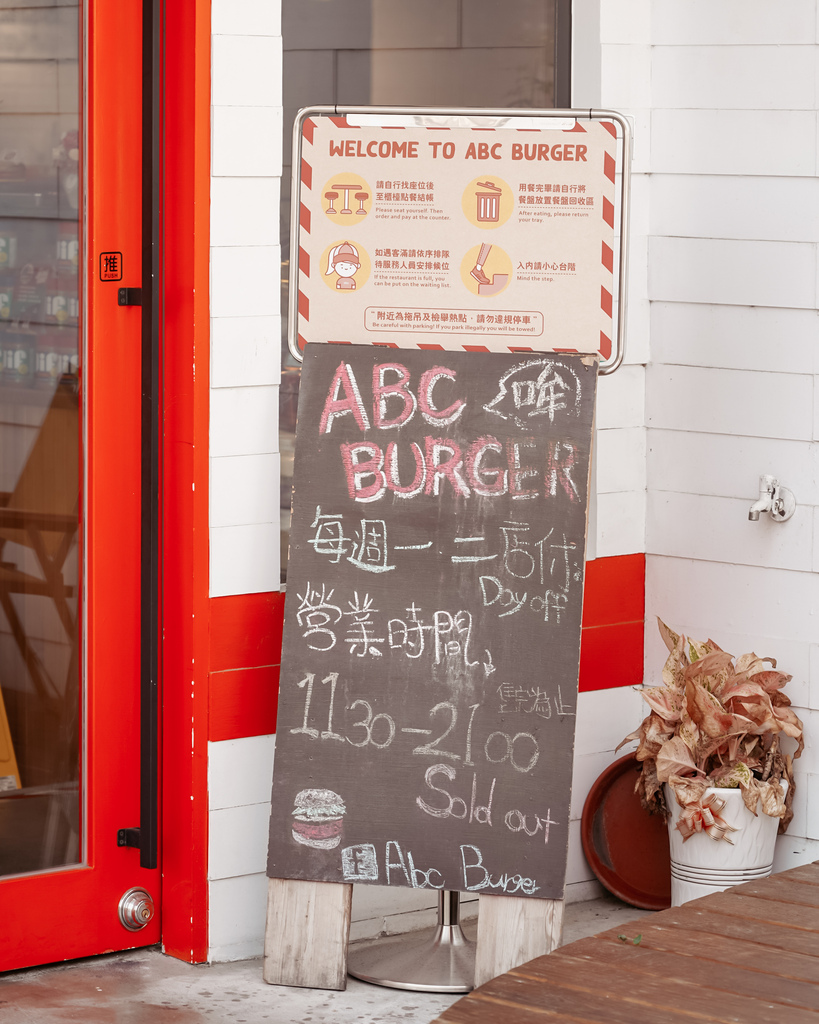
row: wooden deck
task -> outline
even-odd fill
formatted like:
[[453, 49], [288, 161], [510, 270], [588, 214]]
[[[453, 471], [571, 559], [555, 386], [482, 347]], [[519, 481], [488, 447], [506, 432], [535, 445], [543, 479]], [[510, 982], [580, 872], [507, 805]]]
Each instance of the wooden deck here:
[[749, 1024], [819, 1024], [819, 861], [658, 913], [640, 922], [572, 943], [500, 976], [452, 1005], [437, 1021], [443, 1024], [546, 1024], [552, 1021], [582, 1024], [686, 1024], [718, 1022]]

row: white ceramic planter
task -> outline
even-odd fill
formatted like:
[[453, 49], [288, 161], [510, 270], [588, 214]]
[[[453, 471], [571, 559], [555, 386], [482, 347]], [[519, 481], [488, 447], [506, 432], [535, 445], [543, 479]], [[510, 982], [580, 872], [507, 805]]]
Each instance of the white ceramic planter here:
[[671, 864], [671, 886], [672, 906], [678, 906], [691, 900], [755, 879], [768, 876], [771, 872], [779, 819], [768, 816], [759, 809], [756, 817], [745, 807], [740, 790], [709, 788], [706, 793], [726, 802], [719, 816], [739, 831], [730, 833], [733, 845], [723, 841], [715, 841], [704, 833], [696, 833], [685, 842], [676, 826], [682, 811], [668, 785], [665, 790], [667, 804], [670, 810], [669, 833]]

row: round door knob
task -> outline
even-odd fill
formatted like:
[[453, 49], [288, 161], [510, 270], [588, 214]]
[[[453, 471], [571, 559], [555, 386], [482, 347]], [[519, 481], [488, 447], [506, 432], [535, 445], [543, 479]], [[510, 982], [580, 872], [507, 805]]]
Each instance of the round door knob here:
[[136, 931], [142, 929], [152, 920], [155, 910], [153, 899], [147, 891], [139, 887], [135, 887], [128, 890], [121, 898], [118, 909], [120, 922], [127, 930]]

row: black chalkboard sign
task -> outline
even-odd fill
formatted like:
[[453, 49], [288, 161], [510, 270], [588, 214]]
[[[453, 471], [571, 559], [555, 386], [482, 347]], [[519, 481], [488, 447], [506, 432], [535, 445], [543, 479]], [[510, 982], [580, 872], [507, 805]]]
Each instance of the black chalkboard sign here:
[[565, 880], [582, 605], [588, 478], [597, 370], [594, 358], [559, 354], [417, 351], [318, 344], [305, 350], [298, 414], [294, 490], [268, 866], [271, 877], [458, 890], [561, 899]]

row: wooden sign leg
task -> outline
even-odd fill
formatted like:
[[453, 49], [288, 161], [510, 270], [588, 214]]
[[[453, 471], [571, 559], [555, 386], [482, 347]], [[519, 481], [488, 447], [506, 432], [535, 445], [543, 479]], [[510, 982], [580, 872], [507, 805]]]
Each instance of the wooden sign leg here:
[[494, 978], [536, 957], [552, 952], [560, 943], [562, 935], [564, 900], [531, 899], [480, 894], [475, 976], [475, 988]]
[[266, 983], [290, 986], [344, 990], [347, 983], [347, 951], [351, 918], [352, 884], [290, 880], [269, 878], [263, 977]]

